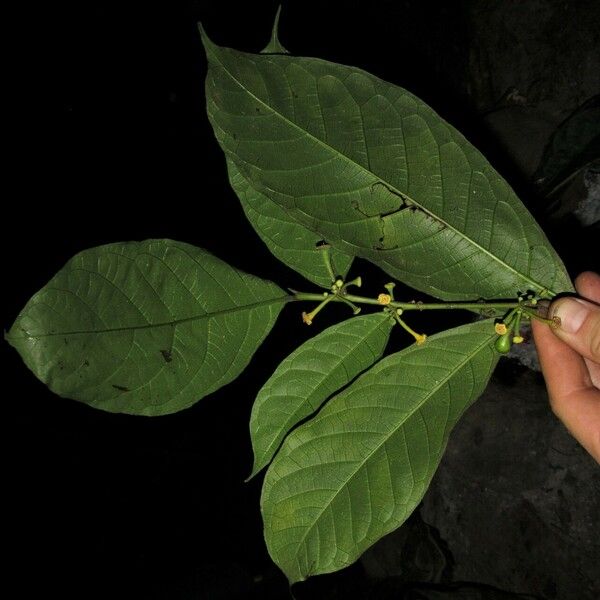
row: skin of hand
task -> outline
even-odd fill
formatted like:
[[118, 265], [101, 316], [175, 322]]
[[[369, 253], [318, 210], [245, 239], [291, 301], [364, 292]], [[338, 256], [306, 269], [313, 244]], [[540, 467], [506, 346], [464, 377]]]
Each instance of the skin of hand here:
[[580, 298], [566, 297], [553, 301], [548, 310], [548, 318], [560, 317], [560, 325], [555, 329], [532, 318], [533, 335], [546, 384], [552, 410], [584, 448], [600, 463], [600, 275], [590, 272], [584, 272], [575, 279], [575, 286]]

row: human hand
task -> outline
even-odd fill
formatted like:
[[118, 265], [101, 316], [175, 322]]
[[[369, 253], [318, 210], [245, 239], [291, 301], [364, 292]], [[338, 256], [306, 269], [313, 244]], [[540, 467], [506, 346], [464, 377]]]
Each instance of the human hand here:
[[552, 328], [532, 318], [532, 330], [548, 392], [552, 410], [587, 451], [600, 463], [600, 275], [590, 272], [584, 272], [575, 280], [575, 287], [581, 298], [562, 298], [555, 301], [549, 307], [548, 318], [559, 317], [562, 322], [558, 328]]

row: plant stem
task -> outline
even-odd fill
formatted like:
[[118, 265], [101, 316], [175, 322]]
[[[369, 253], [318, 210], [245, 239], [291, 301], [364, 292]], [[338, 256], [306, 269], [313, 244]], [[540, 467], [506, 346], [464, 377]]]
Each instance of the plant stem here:
[[417, 345], [422, 345], [428, 337], [423, 334], [419, 334], [416, 332], [403, 321], [395, 311], [393, 315], [397, 323], [404, 329], [413, 336]]
[[336, 280], [336, 276], [334, 272], [331, 260], [331, 249], [328, 244], [324, 243], [319, 248], [323, 261], [325, 267], [330, 278], [333, 284]]
[[[391, 301], [387, 306], [402, 310], [403, 312], [409, 310], [450, 310], [454, 309], [473, 310], [479, 310], [491, 308], [501, 310], [508, 310], [519, 306], [519, 301], [492, 302], [459, 302], [437, 303], [405, 302]], [[330, 300], [334, 302], [343, 302], [347, 300], [356, 304], [364, 304], [382, 306], [380, 302], [376, 299], [352, 294], [344, 294], [343, 297], [334, 295]], [[295, 292], [290, 301], [323, 301], [323, 295], [318, 293], [311, 293]]]

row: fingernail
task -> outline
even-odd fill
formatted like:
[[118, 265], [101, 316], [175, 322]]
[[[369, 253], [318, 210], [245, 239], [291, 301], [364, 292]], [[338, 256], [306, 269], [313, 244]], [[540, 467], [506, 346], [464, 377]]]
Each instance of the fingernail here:
[[588, 303], [582, 300], [571, 298], [566, 298], [558, 301], [553, 308], [552, 316], [560, 318], [560, 329], [568, 333], [574, 334], [578, 331], [590, 312], [590, 307]]
[[538, 315], [544, 318], [547, 318], [550, 305], [550, 302], [547, 300], [542, 300], [537, 303], [537, 304], [535, 308]]

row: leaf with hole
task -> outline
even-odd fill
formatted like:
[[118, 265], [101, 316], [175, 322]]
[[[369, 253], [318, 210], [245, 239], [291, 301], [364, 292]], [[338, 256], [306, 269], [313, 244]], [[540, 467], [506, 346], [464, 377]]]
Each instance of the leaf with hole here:
[[288, 296], [276, 285], [233, 268], [206, 251], [184, 243], [167, 240], [150, 240], [106, 245], [81, 252], [70, 260], [49, 283], [31, 298], [6, 336], [38, 378], [59, 395], [79, 400], [107, 411], [147, 415], [160, 415], [182, 410], [236, 378], [246, 366], [274, 323]]
[[209, 68], [206, 83], [207, 111], [220, 146], [253, 188], [261, 192], [298, 221], [347, 254], [365, 257], [408, 285], [446, 300], [512, 297], [525, 290], [559, 292], [573, 289], [563, 265], [542, 231], [504, 179], [464, 137], [423, 102], [405, 90], [358, 69], [317, 59], [284, 55], [250, 54], [217, 46], [202, 32]]
[[[324, 288], [330, 288], [332, 281], [317, 245], [323, 240], [319, 235], [297, 222], [283, 209], [259, 191], [255, 190], [239, 171], [232, 161], [227, 161], [229, 180], [240, 201], [247, 218], [257, 233], [275, 257], [310, 281]], [[354, 258], [333, 248], [330, 249], [332, 266], [336, 275], [345, 278]]]

